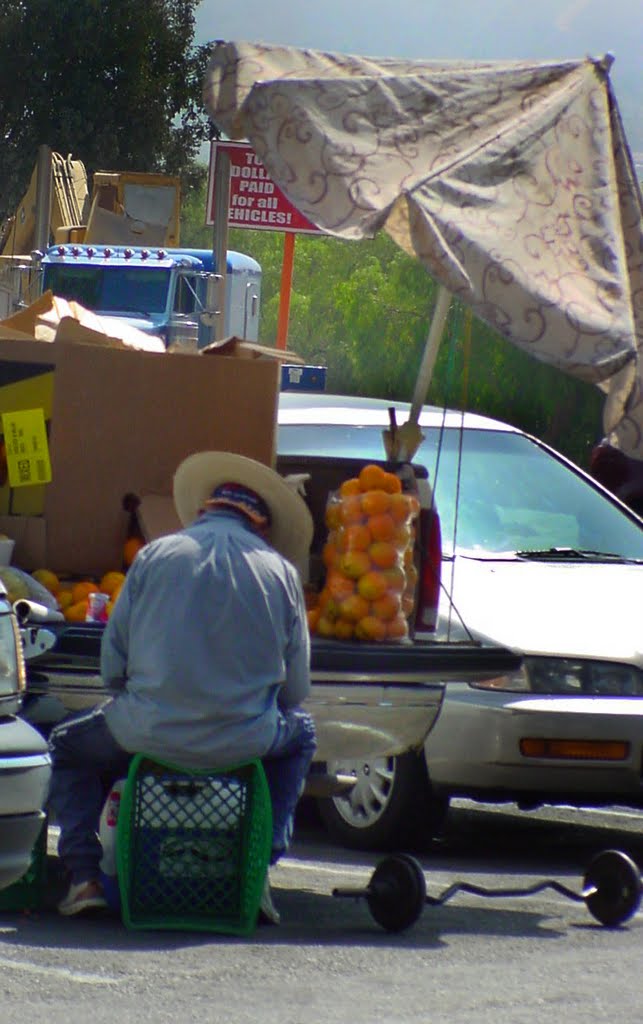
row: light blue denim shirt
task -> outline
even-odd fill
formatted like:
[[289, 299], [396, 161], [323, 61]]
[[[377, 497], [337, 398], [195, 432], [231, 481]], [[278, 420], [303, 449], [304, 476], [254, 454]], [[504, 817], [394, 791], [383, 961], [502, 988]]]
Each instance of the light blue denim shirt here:
[[203, 515], [187, 529], [145, 545], [130, 568], [103, 635], [100, 669], [105, 683], [116, 694], [106, 708], [106, 720], [117, 742], [129, 752], [141, 751], [189, 767], [225, 766], [266, 754], [276, 736], [278, 708], [300, 704], [310, 692], [310, 645], [301, 580], [295, 568], [252, 530], [240, 514], [219, 511]]

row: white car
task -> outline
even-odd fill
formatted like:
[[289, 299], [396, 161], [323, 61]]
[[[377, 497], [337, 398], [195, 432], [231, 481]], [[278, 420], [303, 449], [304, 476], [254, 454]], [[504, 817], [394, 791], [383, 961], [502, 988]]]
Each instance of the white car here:
[[[425, 438], [413, 460], [427, 467], [441, 522], [443, 556], [439, 620], [435, 638], [490, 640], [524, 653], [523, 668], [512, 677], [478, 683], [447, 683], [439, 714], [425, 742], [423, 754], [336, 762], [331, 769], [358, 779], [348, 796], [319, 801], [323, 819], [334, 838], [354, 847], [375, 849], [401, 845], [419, 819], [432, 831], [440, 825], [452, 796], [515, 802], [526, 808], [544, 804], [643, 806], [643, 520], [575, 465], [537, 439], [506, 424], [485, 417], [426, 407], [419, 422]], [[322, 454], [383, 459], [382, 431], [389, 426], [389, 407], [395, 404], [398, 425], [408, 419], [409, 405], [382, 400], [283, 392], [280, 401], [278, 455]]]

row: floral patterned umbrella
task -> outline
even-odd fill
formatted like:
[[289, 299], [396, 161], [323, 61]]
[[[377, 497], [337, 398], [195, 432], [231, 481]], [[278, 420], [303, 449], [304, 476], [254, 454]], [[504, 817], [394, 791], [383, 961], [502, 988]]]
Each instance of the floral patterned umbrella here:
[[512, 343], [538, 358], [605, 390], [604, 430], [618, 447], [643, 460], [643, 394], [639, 356], [643, 355], [643, 203], [609, 75], [611, 58], [532, 63], [510, 62], [463, 63], [378, 59], [243, 42], [215, 43], [204, 83], [204, 101], [211, 120], [230, 137], [248, 139], [274, 181], [306, 217], [329, 234], [346, 239], [368, 238], [383, 229], [405, 250], [419, 259], [444, 290], [461, 299]]

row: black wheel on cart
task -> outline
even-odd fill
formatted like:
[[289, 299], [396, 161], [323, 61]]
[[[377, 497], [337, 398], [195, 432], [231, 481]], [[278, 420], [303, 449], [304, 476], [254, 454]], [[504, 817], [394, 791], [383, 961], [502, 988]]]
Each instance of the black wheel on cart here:
[[318, 800], [320, 817], [334, 841], [349, 848], [373, 851], [388, 851], [404, 846], [411, 846], [420, 838], [436, 834], [443, 824], [448, 808], [448, 797], [437, 797], [430, 788], [423, 754], [410, 752], [400, 756], [333, 762], [328, 765], [330, 771], [353, 776], [358, 780], [347, 795]]

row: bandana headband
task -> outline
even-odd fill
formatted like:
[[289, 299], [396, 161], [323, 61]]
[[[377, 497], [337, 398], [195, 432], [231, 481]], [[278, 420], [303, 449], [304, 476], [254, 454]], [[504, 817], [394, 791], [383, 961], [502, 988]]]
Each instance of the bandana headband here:
[[271, 522], [270, 510], [267, 504], [254, 490], [233, 482], [227, 482], [216, 486], [210, 497], [205, 503], [205, 508], [209, 510], [220, 507], [228, 507], [238, 510], [248, 517], [256, 526], [269, 526]]

